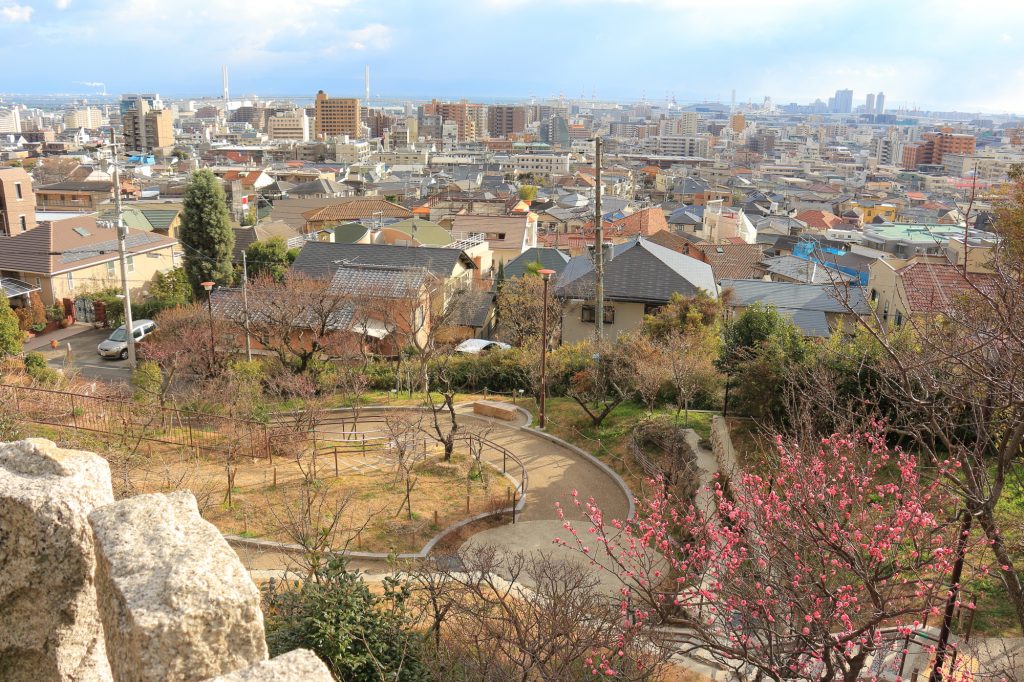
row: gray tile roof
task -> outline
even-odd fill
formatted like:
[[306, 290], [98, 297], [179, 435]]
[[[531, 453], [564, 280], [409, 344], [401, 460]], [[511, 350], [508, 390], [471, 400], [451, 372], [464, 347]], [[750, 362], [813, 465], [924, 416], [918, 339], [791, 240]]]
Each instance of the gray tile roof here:
[[859, 314], [867, 314], [868, 308], [864, 296], [864, 290], [858, 286], [838, 286], [831, 284], [809, 284], [740, 279], [722, 279], [721, 284], [722, 290], [731, 289], [733, 293], [732, 306], [745, 307], [756, 302], [774, 307], [781, 312], [816, 311], [827, 313], [844, 313], [849, 312], [847, 305]]
[[566, 253], [554, 248], [537, 247], [528, 249], [504, 266], [504, 273], [506, 277], [521, 277], [526, 273], [528, 265], [536, 262], [540, 263], [542, 268], [555, 270], [559, 274], [564, 270], [570, 258]]
[[325, 242], [306, 242], [291, 269], [313, 277], [323, 277], [334, 274], [340, 264], [383, 266], [405, 268], [421, 268], [439, 277], [449, 278], [460, 260], [468, 267], [475, 267], [472, 261], [461, 250], [435, 247], [417, 247], [375, 244], [341, 244]]
[[838, 281], [847, 281], [851, 277], [833, 268], [791, 255], [784, 255], [767, 258], [762, 261], [761, 266], [769, 273], [782, 277], [812, 284], [825, 284]]
[[[717, 298], [717, 288], [711, 267], [706, 263], [663, 247], [641, 236], [612, 246], [612, 257], [605, 265], [605, 295], [608, 300], [665, 303], [674, 292], [692, 296], [702, 290]], [[593, 264], [589, 254], [572, 258], [560, 276], [554, 292], [557, 297], [590, 299], [593, 295], [594, 281]]]

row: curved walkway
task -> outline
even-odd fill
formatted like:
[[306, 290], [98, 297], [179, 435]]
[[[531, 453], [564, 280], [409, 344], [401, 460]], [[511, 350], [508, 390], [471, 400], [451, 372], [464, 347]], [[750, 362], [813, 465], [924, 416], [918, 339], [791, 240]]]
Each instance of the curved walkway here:
[[[522, 409], [516, 422], [508, 422], [472, 414], [472, 402], [456, 406], [460, 425], [473, 424], [474, 430], [487, 429], [486, 438], [514, 452], [527, 468], [529, 479], [525, 503], [514, 525], [510, 523], [474, 534], [466, 543], [484, 543], [512, 551], [540, 550], [577, 557], [578, 553], [558, 547], [553, 542], [556, 537], [564, 537], [565, 533], [555, 507], [556, 502], [567, 508], [572, 506], [572, 491], [576, 490], [581, 501], [592, 497], [608, 518], [625, 518], [633, 512], [632, 494], [621, 478], [606, 466], [582, 451], [529, 427], [529, 413]], [[292, 562], [280, 552], [250, 551], [240, 547], [238, 551], [245, 564], [259, 577], [265, 570], [269, 575]], [[386, 569], [380, 562], [353, 561], [353, 566], [372, 572]], [[361, 414], [372, 414], [377, 411], [374, 406], [361, 409]]]

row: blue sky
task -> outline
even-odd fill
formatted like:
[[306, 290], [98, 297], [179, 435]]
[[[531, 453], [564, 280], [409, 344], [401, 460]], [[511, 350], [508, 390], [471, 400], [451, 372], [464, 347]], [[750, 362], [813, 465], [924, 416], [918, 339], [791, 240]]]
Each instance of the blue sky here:
[[739, 101], [772, 96], [777, 103], [826, 99], [838, 88], [851, 87], [859, 105], [867, 92], [885, 91], [890, 108], [903, 104], [940, 109], [1024, 113], [1024, 2], [1017, 0], [963, 2], [951, 0], [729, 0], [244, 0], [0, 0], [0, 91], [34, 93], [97, 91], [90, 83], [105, 82], [108, 92], [157, 91], [167, 96], [219, 94], [221, 64], [229, 66], [232, 94], [313, 95], [320, 87], [335, 95], [361, 95], [364, 63], [371, 66], [373, 95], [423, 97], [548, 97], [555, 95], [661, 100], [671, 93], [681, 102], [729, 98], [734, 87]]

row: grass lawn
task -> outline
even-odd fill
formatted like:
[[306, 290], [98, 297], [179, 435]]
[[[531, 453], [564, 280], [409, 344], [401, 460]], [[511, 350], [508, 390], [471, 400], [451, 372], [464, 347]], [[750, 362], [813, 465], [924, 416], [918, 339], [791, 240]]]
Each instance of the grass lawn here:
[[[638, 403], [627, 402], [620, 405], [597, 427], [593, 426], [592, 421], [574, 400], [563, 397], [552, 397], [546, 401], [546, 431], [594, 455], [619, 472], [637, 495], [642, 491], [646, 476], [629, 452], [629, 442], [633, 427], [648, 418], [647, 409]], [[714, 413], [689, 411], [689, 426], [703, 439], [710, 438], [711, 417]], [[675, 417], [675, 406], [662, 406], [654, 410], [653, 417]], [[538, 407], [531, 400], [523, 405], [536, 415]], [[684, 423], [683, 416], [679, 415], [680, 425]]]

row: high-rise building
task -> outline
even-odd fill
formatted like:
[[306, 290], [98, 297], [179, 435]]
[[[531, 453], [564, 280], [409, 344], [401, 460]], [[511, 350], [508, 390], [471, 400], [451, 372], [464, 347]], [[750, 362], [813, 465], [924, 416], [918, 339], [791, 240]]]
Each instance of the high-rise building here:
[[125, 148], [128, 152], [162, 153], [170, 150], [174, 144], [173, 112], [163, 107], [159, 95], [122, 95], [121, 111]]
[[19, 110], [16, 106], [9, 109], [0, 108], [0, 134], [12, 134], [21, 133], [22, 129]]
[[527, 108], [523, 106], [499, 105], [492, 105], [487, 108], [487, 127], [491, 137], [505, 138], [513, 134], [525, 131], [527, 123]]
[[299, 108], [289, 112], [281, 112], [269, 118], [266, 125], [268, 136], [273, 139], [295, 140], [305, 142], [309, 141], [310, 137], [309, 120], [304, 109]]
[[875, 99], [875, 114], [881, 115], [885, 113], [885, 96], [884, 92], [879, 92]]
[[865, 108], [865, 114], [875, 114], [875, 97], [874, 93], [869, 93], [866, 95]]
[[36, 227], [35, 198], [32, 188], [31, 178], [24, 169], [18, 167], [0, 168], [0, 235], [13, 236], [27, 231]]
[[938, 165], [943, 163], [943, 155], [948, 154], [961, 154], [970, 155], [975, 152], [976, 140], [975, 135], [953, 133], [951, 128], [944, 128], [937, 132], [923, 133], [920, 142], [905, 145], [902, 155], [902, 164], [904, 168], [914, 168], [919, 165]]
[[852, 113], [853, 99], [853, 91], [848, 89], [843, 90], [837, 90], [834, 97], [831, 101], [832, 105], [831, 113]]
[[105, 124], [103, 113], [99, 108], [87, 106], [66, 111], [63, 116], [64, 124], [67, 128], [80, 128], [95, 129], [100, 127]]
[[362, 128], [360, 102], [359, 98], [331, 98], [321, 89], [317, 94], [315, 102], [315, 115], [314, 132], [317, 139], [324, 139], [344, 135], [354, 138], [361, 138]]
[[442, 129], [444, 123], [452, 122], [456, 124], [458, 142], [474, 141], [484, 136], [487, 125], [487, 106], [462, 100], [455, 102], [441, 102], [436, 99], [422, 106], [422, 116], [440, 116], [442, 121]]
[[746, 126], [745, 118], [742, 113], [736, 113], [731, 115], [729, 121], [729, 128], [735, 133], [742, 133]]

